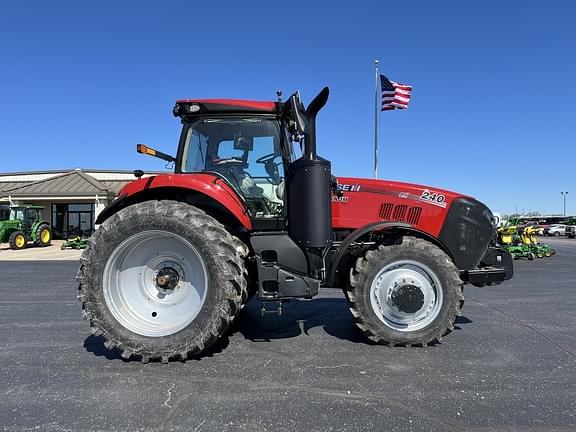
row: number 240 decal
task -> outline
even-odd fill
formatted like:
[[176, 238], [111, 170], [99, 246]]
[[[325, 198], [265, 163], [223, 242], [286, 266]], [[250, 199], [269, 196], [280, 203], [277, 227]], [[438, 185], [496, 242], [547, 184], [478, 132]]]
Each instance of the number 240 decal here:
[[428, 201], [437, 205], [444, 207], [446, 206], [446, 199], [445, 195], [434, 192], [430, 192], [429, 190], [424, 190], [421, 195], [420, 198], [422, 200]]

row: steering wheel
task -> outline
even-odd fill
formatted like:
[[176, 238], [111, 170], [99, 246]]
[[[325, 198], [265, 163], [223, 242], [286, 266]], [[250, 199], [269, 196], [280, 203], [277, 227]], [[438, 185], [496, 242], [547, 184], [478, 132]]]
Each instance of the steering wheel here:
[[281, 155], [276, 153], [270, 153], [259, 158], [254, 162], [264, 164], [271, 162], [278, 157], [282, 156]]
[[271, 177], [266, 179], [269, 183], [277, 185], [281, 182], [281, 178], [279, 172], [278, 167], [282, 165], [282, 161], [278, 162], [273, 161], [277, 158], [282, 156], [277, 153], [270, 153], [259, 158], [254, 162], [264, 164], [265, 172]]
[[241, 164], [245, 163], [241, 160], [233, 157], [230, 158], [220, 159], [215, 160], [217, 161], [212, 161], [212, 164], [215, 165], [219, 165], [223, 166], [227, 164]]

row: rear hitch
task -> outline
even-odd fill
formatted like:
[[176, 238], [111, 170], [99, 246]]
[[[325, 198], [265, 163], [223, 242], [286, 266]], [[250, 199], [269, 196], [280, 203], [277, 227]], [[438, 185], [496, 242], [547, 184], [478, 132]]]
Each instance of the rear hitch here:
[[[283, 300], [279, 300], [277, 301], [261, 301], [261, 313], [262, 317], [269, 315], [275, 314], [278, 316], [282, 316], [283, 308], [282, 309]], [[266, 305], [272, 303], [274, 303], [276, 307], [274, 309], [272, 308], [268, 309], [267, 310]]]

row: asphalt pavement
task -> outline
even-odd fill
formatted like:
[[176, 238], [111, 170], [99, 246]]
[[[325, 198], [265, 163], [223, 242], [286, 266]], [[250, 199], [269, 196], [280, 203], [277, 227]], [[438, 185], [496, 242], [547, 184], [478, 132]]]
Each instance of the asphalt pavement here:
[[61, 261], [78, 260], [83, 250], [73, 249], [68, 249], [62, 250], [61, 247], [65, 241], [62, 240], [53, 240], [51, 245], [44, 247], [34, 247], [33, 245], [21, 250], [12, 250], [7, 242], [0, 244], [0, 261]]
[[152, 431], [442, 431], [576, 431], [576, 239], [545, 239], [559, 251], [555, 257], [517, 262], [515, 278], [495, 288], [466, 288], [466, 305], [454, 331], [438, 345], [425, 348], [391, 348], [368, 343], [354, 325], [340, 291], [325, 289], [317, 299], [287, 303], [282, 317], [260, 317], [259, 303], [253, 300], [243, 312], [233, 332], [202, 358], [184, 363], [148, 364], [123, 360], [116, 351], [107, 351], [98, 337], [91, 336], [76, 299], [76, 261], [0, 262], [0, 430], [90, 431], [95, 430]]

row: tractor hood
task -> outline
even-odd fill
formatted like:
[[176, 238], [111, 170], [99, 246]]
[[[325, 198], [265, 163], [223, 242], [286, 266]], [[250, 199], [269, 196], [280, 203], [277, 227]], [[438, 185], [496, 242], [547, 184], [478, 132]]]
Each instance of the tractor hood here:
[[439, 188], [415, 184], [392, 181], [343, 177], [338, 177], [338, 187], [343, 196], [332, 196], [333, 228], [357, 228], [381, 220], [405, 222], [420, 230], [427, 232], [435, 236], [439, 234], [448, 211], [455, 200], [461, 198], [476, 201], [471, 197]]

